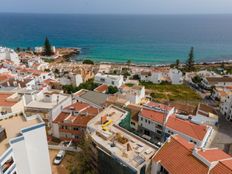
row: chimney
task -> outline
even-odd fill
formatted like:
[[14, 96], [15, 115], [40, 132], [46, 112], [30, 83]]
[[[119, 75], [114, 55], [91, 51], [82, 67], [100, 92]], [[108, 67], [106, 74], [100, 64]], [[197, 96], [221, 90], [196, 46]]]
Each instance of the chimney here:
[[130, 144], [128, 142], [127, 147], [127, 151], [131, 151], [132, 149]]

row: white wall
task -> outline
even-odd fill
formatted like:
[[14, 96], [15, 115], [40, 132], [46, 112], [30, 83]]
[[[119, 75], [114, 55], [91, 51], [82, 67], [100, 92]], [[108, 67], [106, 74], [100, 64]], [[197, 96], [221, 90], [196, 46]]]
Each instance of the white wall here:
[[95, 75], [95, 79], [94, 79], [96, 83], [105, 84], [109, 86], [113, 86], [120, 87], [123, 83], [123, 76], [121, 75], [117, 76], [119, 75], [111, 75], [101, 74], [99, 73]]
[[30, 174], [51, 174], [51, 169], [49, 153], [48, 148], [46, 132], [45, 127], [44, 125], [43, 127], [37, 128], [31, 131], [30, 131], [23, 133], [25, 140], [25, 144], [27, 151], [27, 155], [29, 163], [30, 170]]

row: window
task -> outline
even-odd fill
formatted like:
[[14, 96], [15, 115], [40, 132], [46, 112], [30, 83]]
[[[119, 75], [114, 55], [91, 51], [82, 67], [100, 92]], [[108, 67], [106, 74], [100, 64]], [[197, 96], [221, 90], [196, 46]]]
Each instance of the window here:
[[173, 132], [169, 130], [168, 131], [169, 134], [173, 134]]
[[162, 129], [163, 127], [160, 125], [156, 125], [157, 130], [158, 129]]
[[74, 127], [73, 130], [78, 131], [80, 129], [78, 127]]
[[10, 159], [9, 159], [2, 165], [2, 169], [3, 173], [11, 167], [11, 166], [14, 162], [13, 158], [11, 156]]
[[105, 79], [103, 78], [100, 79], [101, 82], [105, 82]]
[[113, 86], [115, 84], [113, 80], [111, 83]]
[[195, 144], [197, 144], [195, 141], [191, 140], [189, 141]]
[[132, 123], [130, 124], [135, 126], [135, 123], [134, 122], [130, 122]]
[[144, 130], [144, 134], [150, 136], [150, 131], [146, 130]]
[[162, 133], [162, 131], [158, 130], [155, 132], [158, 133], [160, 136]]

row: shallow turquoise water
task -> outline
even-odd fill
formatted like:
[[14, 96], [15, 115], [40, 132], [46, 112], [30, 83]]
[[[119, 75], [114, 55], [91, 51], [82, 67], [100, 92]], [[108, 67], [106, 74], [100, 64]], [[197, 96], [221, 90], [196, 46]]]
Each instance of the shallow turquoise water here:
[[195, 46], [195, 55], [197, 61], [204, 61], [225, 60], [232, 59], [232, 15], [197, 15], [193, 16], [189, 15], [114, 15], [58, 15], [20, 14], [0, 14], [0, 45], [11, 47], [32, 47], [42, 45], [45, 36], [48, 36], [51, 42], [58, 47], [78, 47], [82, 48], [81, 55], [76, 59], [83, 59], [90, 58], [99, 61], [106, 61], [125, 62], [129, 59], [136, 63], [160, 64], [165, 63], [173, 63], [178, 58], [184, 63], [186, 59], [191, 46]]

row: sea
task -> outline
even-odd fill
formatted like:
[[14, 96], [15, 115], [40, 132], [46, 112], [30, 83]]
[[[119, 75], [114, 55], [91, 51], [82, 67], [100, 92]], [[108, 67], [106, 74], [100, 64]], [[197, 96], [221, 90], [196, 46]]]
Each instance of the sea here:
[[142, 64], [169, 64], [174, 63], [178, 58], [183, 64], [186, 60], [191, 47], [194, 47], [195, 61], [200, 62], [227, 61], [232, 59], [232, 15], [108, 15], [52, 14], [24, 14], [0, 13], [0, 46], [16, 48], [18, 47], [23, 48], [39, 46], [43, 45], [46, 35], [52, 44], [57, 47], [68, 47], [81, 48], [81, 54], [75, 57], [76, 60], [90, 59], [95, 61], [108, 62], [117, 62], [124, 63], [131, 59], [131, 63]]

